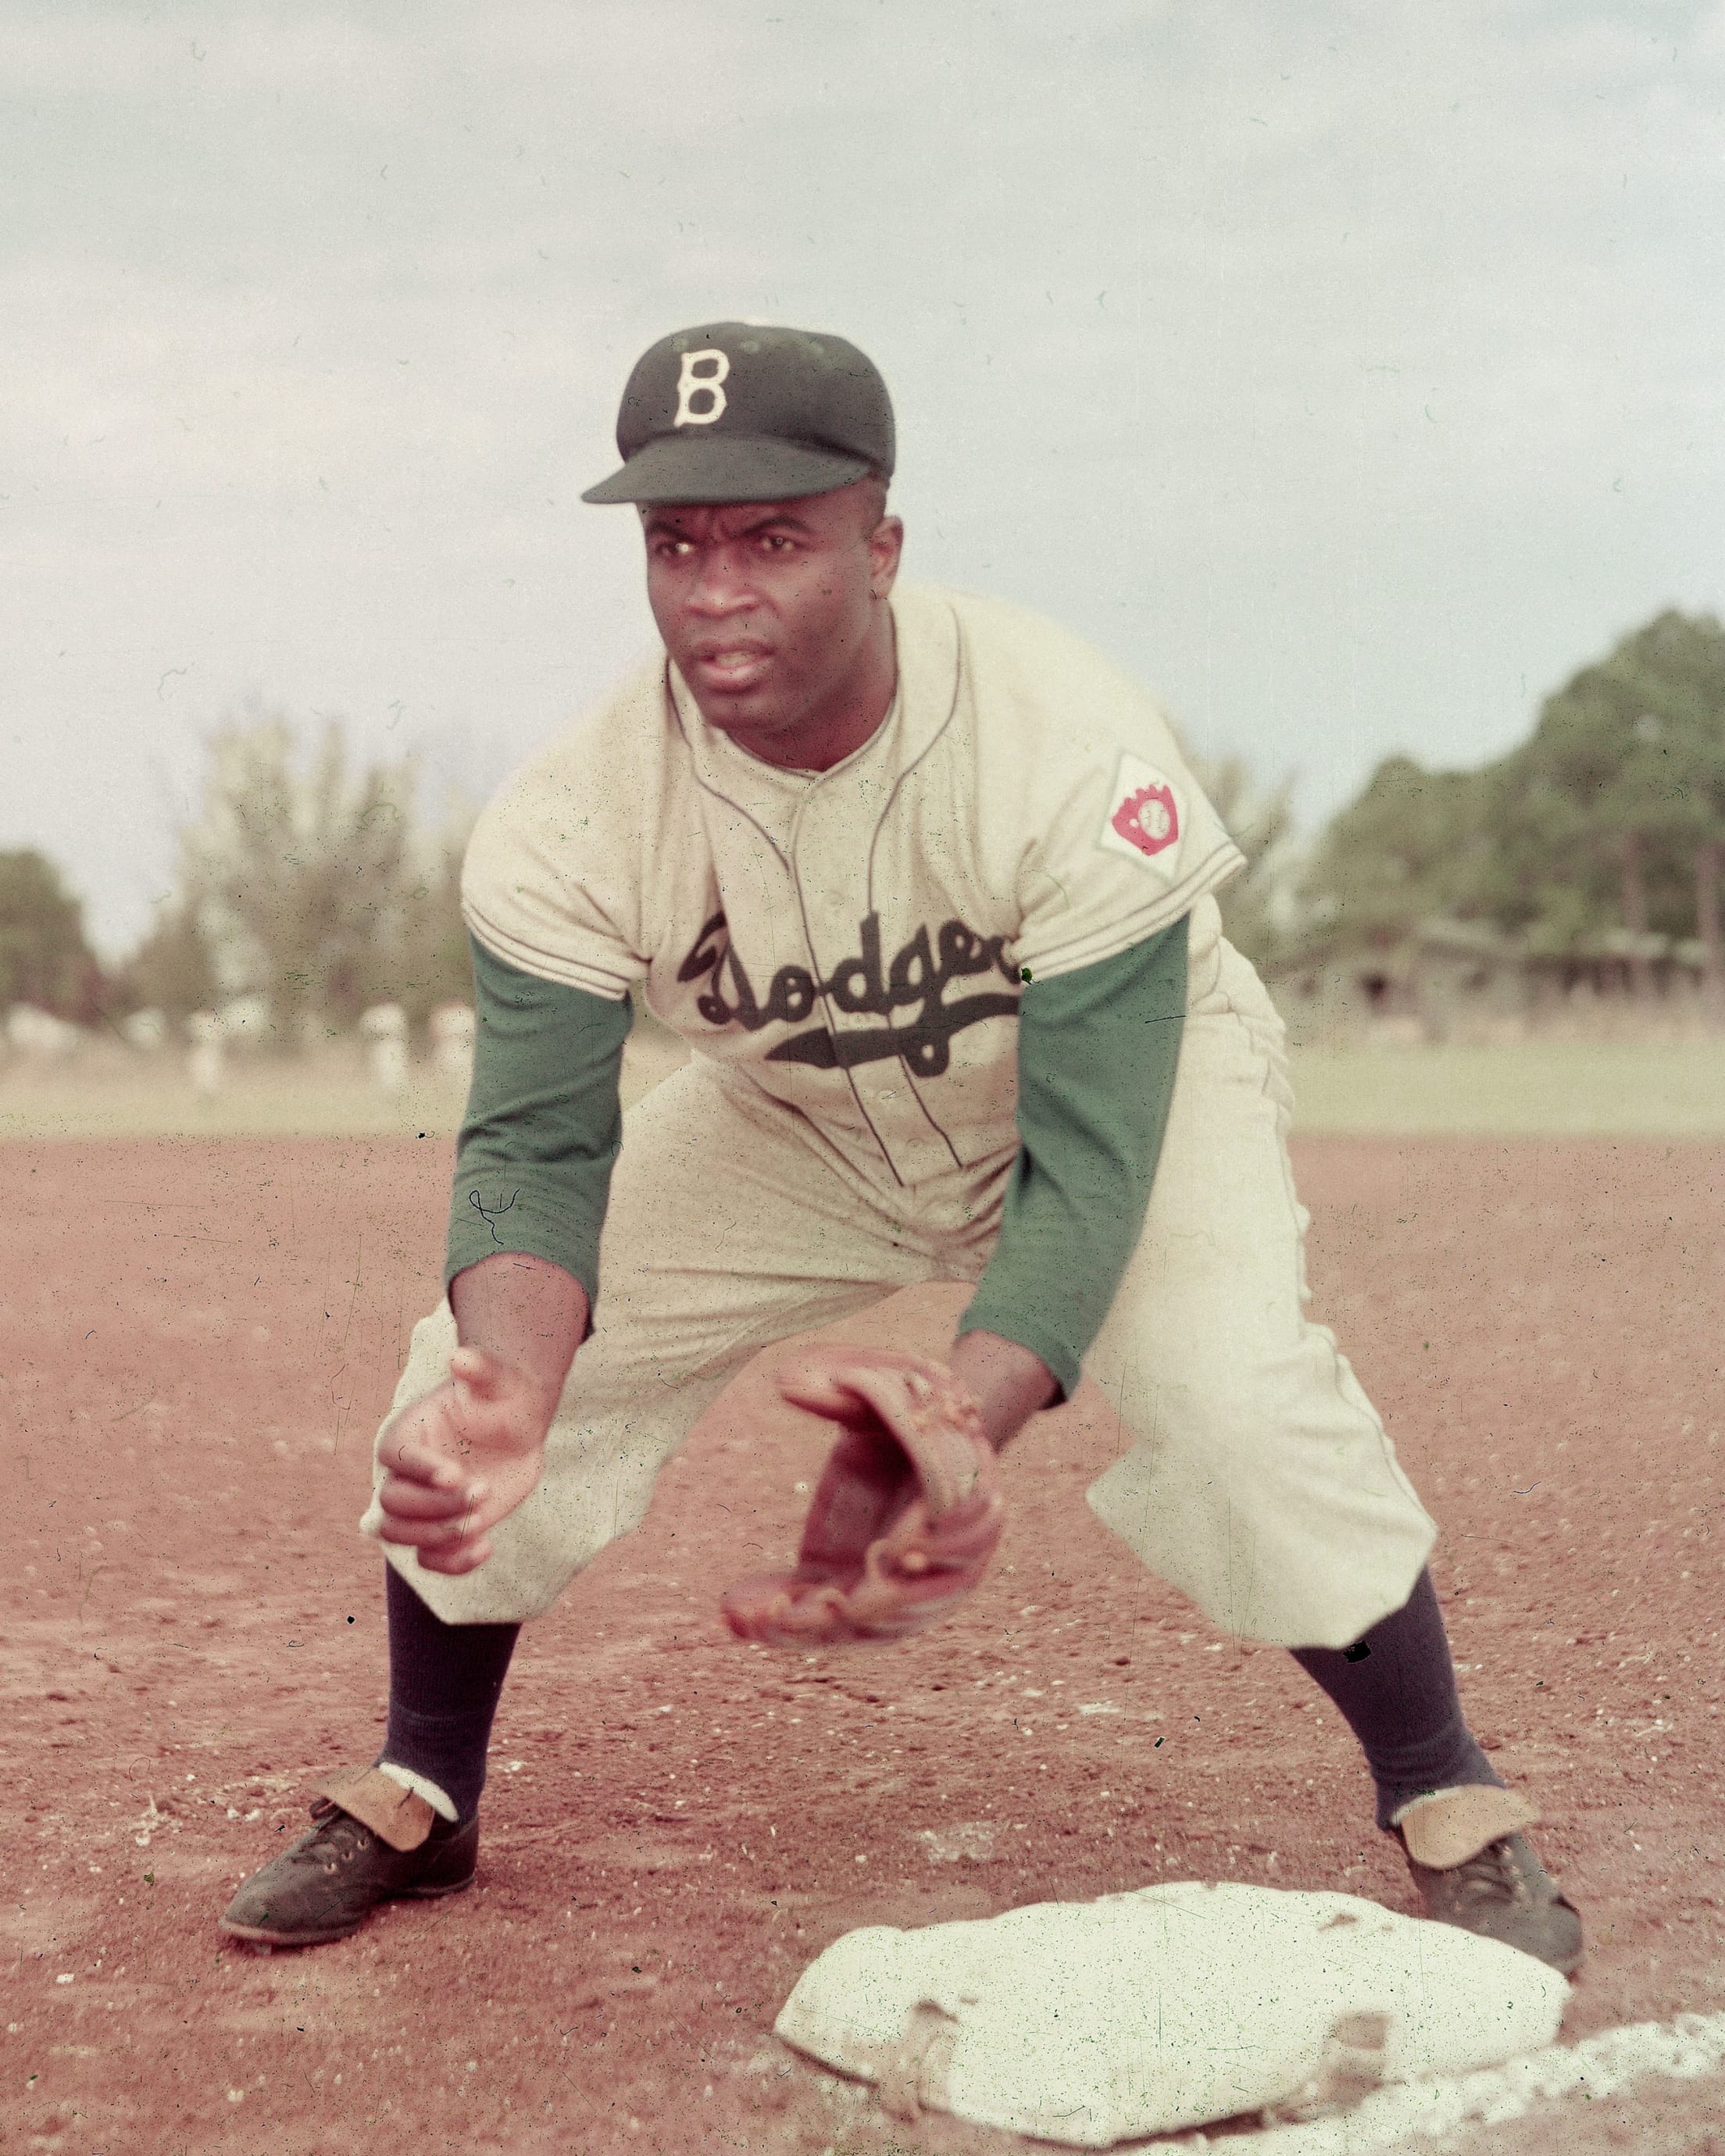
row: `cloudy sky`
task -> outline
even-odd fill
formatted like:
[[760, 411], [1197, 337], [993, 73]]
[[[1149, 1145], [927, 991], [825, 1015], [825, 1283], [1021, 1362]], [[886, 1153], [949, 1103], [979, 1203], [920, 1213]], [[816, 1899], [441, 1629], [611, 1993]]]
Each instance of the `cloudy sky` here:
[[196, 800], [208, 732], [249, 702], [345, 718], [366, 757], [416, 747], [434, 776], [479, 793], [650, 644], [632, 513], [580, 506], [578, 490], [610, 469], [616, 395], [639, 349], [672, 326], [737, 315], [847, 334], [882, 365], [898, 405], [908, 574], [1003, 593], [1065, 618], [1153, 685], [1200, 749], [1241, 751], [1266, 779], [1294, 770], [1308, 827], [1345, 802], [1386, 752], [1476, 762], [1525, 733], [1541, 696], [1661, 606], [1725, 610], [1725, 4], [1445, 0], [573, 0], [136, 7], [8, 0], [0, 8], [0, 336], [8, 348], [0, 426], [0, 845], [40, 845], [61, 864], [110, 953], [134, 940], [172, 878], [174, 826]]

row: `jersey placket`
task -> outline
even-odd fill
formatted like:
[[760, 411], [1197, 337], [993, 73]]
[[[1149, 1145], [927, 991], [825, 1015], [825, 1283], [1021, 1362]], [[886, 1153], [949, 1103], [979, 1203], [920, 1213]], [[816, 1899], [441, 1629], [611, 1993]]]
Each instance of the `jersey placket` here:
[[[891, 1024], [891, 1008], [879, 1008], [885, 994], [870, 994], [868, 1008], [845, 1009], [834, 992], [837, 981], [859, 974], [877, 991], [884, 990], [884, 968], [878, 946], [879, 921], [867, 913], [865, 886], [857, 871], [891, 780], [895, 760], [885, 754], [898, 723], [896, 712], [874, 740], [858, 758], [819, 777], [796, 807], [788, 836], [789, 865], [805, 947], [839, 1072], [895, 1184], [901, 1188], [910, 1180], [895, 1155], [891, 1122], [877, 1096], [871, 1106], [856, 1075], [858, 1066], [846, 1060], [844, 1043]], [[813, 863], [805, 873], [805, 846]]]

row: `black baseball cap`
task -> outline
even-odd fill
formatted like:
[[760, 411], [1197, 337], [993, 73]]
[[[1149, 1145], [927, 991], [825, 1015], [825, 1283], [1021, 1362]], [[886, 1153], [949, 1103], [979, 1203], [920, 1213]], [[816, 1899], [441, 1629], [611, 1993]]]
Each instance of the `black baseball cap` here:
[[588, 503], [656, 502], [714, 503], [778, 500], [829, 492], [872, 472], [889, 479], [896, 456], [893, 413], [884, 381], [867, 356], [841, 337], [783, 327], [732, 321], [680, 330], [659, 341], [637, 362], [624, 390], [615, 434], [623, 468], [581, 496]]

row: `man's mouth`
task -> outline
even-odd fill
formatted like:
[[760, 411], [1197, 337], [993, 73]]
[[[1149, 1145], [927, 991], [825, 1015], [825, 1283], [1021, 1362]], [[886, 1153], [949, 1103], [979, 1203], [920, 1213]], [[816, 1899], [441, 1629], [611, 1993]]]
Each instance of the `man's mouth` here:
[[690, 669], [701, 685], [721, 691], [742, 691], [757, 685], [769, 670], [774, 656], [771, 647], [757, 641], [740, 639], [703, 644], [694, 648], [690, 655]]

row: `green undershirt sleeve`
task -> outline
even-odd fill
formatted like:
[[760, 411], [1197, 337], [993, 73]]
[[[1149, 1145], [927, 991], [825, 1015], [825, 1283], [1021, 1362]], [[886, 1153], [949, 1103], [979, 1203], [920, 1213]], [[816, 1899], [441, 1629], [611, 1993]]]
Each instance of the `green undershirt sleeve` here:
[[996, 1247], [957, 1331], [988, 1330], [1032, 1350], [1055, 1376], [1064, 1399], [1077, 1386], [1083, 1358], [1101, 1327], [1142, 1229], [1168, 1119], [1188, 995], [1188, 924], [1185, 918], [1126, 952], [1049, 981], [1027, 983], [1020, 1003], [1018, 1055], [1019, 1150], [1009, 1185]]
[[530, 1254], [557, 1265], [581, 1281], [592, 1307], [598, 1297], [598, 1255], [611, 1174], [621, 1142], [619, 1065], [634, 1014], [628, 998], [614, 1000], [519, 972], [470, 937], [475, 983], [475, 1033], [473, 1081], [458, 1143], [446, 1255], [445, 1284], [468, 1266], [499, 1250]]

